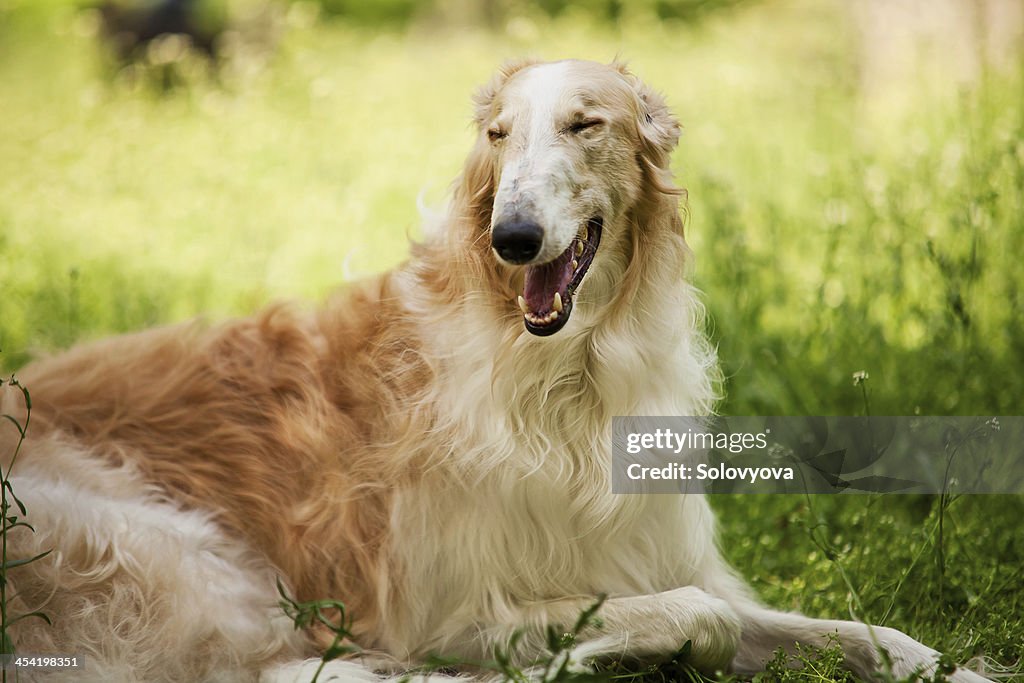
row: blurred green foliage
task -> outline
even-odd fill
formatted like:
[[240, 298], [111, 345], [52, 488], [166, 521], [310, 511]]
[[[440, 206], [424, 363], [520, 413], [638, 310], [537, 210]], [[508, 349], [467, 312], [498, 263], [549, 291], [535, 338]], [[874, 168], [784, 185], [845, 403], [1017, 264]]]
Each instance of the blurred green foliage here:
[[328, 15], [339, 16], [350, 21], [371, 24], [406, 24], [429, 9], [430, 3], [425, 3], [418, 0], [378, 0], [374, 2], [363, 2], [359, 0], [313, 0]]
[[591, 22], [617, 22], [627, 15], [645, 14], [664, 20], [694, 21], [709, 13], [754, 0], [537, 0], [533, 2], [522, 0], [375, 0], [371, 2], [356, 0], [292, 0], [315, 3], [326, 15], [340, 17], [346, 20], [372, 25], [405, 24], [424, 19], [455, 19], [471, 17], [491, 26], [524, 14], [551, 19], [565, 15], [586, 16]]
[[[145, 64], [109, 76], [96, 45], [96, 17], [64, 0], [0, 0], [0, 366], [13, 370], [34, 356], [86, 339], [192, 317], [244, 314], [277, 297], [321, 298], [342, 281], [398, 264], [418, 230], [417, 195], [437, 206], [471, 144], [469, 94], [504, 60], [514, 56], [628, 58], [637, 73], [664, 92], [686, 128], [673, 167], [689, 194], [687, 232], [728, 383], [723, 412], [734, 414], [860, 413], [866, 406], [852, 373], [866, 371], [874, 414], [1020, 414], [1024, 392], [1024, 74], [1019, 57], [955, 77], [957, 53], [907, 65], [873, 58], [886, 38], [859, 26], [849, 4], [827, 1], [756, 2], [682, 21], [660, 21], [670, 6], [697, 8], [700, 2], [502, 4], [490, 15], [480, 3], [438, 2], [441, 13], [412, 17], [413, 3], [292, 2], [286, 6], [240, 0], [226, 3], [240, 28], [215, 75], [188, 53], [174, 57], [182, 86], [168, 93], [148, 86]], [[869, 618], [903, 629], [963, 659], [983, 650], [1007, 665], [1022, 658], [1024, 548], [1016, 530], [1024, 505], [1017, 497], [962, 498], [946, 510], [931, 498], [719, 498], [725, 549], [771, 603], [820, 615], [845, 616], [851, 598], [835, 562], [853, 577]], [[824, 523], [834, 548], [827, 557], [808, 535]], [[941, 544], [933, 531], [940, 513], [950, 529]], [[940, 544], [949, 561], [942, 571], [931, 559]]]

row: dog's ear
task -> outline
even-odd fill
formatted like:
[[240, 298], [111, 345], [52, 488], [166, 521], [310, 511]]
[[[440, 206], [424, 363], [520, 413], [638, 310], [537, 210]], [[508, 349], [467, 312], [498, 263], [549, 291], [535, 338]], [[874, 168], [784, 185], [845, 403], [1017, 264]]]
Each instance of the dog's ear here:
[[637, 99], [637, 124], [642, 143], [648, 150], [660, 157], [656, 160], [667, 162], [668, 157], [677, 145], [682, 130], [678, 121], [670, 112], [663, 96], [647, 85], [629, 70], [625, 63], [617, 61], [610, 65], [620, 72], [631, 87]]
[[615, 62], [611, 65], [622, 74], [632, 89], [636, 97], [636, 122], [640, 145], [638, 152], [639, 160], [653, 185], [660, 191], [667, 194], [683, 194], [684, 191], [673, 186], [670, 173], [671, 154], [677, 145], [681, 132], [681, 127], [678, 121], [671, 113], [662, 95], [642, 82], [638, 77], [631, 73], [623, 62]]
[[489, 82], [477, 90], [473, 97], [474, 111], [474, 120], [477, 128], [482, 130], [493, 116], [493, 106], [498, 93], [512, 76], [526, 67], [539, 63], [539, 60], [531, 59], [521, 59], [504, 63]]
[[676, 147], [681, 133], [681, 127], [678, 121], [670, 112], [663, 96], [637, 79], [635, 87], [641, 105], [640, 120], [640, 131], [646, 143], [665, 155], [666, 159]]

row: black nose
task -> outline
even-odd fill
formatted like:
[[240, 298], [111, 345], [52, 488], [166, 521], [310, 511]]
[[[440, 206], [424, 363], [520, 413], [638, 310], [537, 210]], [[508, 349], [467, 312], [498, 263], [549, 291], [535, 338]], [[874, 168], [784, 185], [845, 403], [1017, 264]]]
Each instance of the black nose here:
[[507, 262], [520, 264], [529, 262], [538, 254], [541, 248], [543, 239], [543, 230], [536, 222], [514, 218], [509, 220], [501, 221], [492, 228], [492, 246], [501, 258]]

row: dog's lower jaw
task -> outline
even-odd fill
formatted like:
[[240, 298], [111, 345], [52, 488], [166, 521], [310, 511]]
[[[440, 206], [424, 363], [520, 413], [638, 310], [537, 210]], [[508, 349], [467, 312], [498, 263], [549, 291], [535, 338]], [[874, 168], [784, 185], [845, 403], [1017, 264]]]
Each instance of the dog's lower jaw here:
[[524, 278], [524, 293], [518, 297], [518, 305], [522, 312], [525, 329], [533, 335], [544, 337], [555, 334], [566, 325], [572, 313], [576, 291], [588, 273], [599, 247], [604, 223], [602, 216], [595, 216], [581, 226], [579, 233], [561, 255], [548, 263], [527, 267]]

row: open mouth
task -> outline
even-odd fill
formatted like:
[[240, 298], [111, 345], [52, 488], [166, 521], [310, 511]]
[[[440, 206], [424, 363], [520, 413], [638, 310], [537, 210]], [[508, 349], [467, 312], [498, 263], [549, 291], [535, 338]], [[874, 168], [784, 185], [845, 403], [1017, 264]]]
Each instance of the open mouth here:
[[573, 297], [594, 259], [600, 240], [604, 220], [595, 216], [583, 226], [565, 252], [546, 264], [526, 267], [524, 293], [517, 299], [524, 316], [526, 330], [537, 336], [549, 336], [559, 331], [569, 319], [573, 306]]

